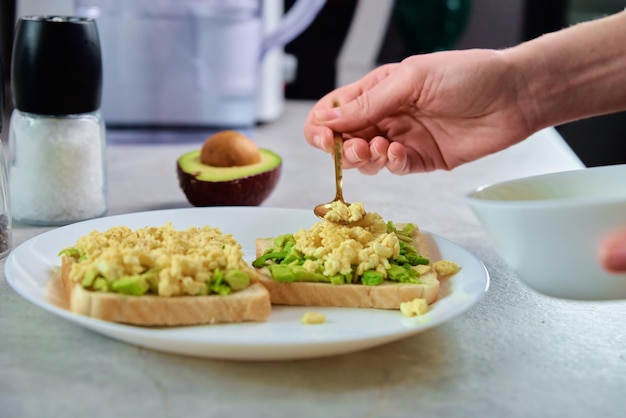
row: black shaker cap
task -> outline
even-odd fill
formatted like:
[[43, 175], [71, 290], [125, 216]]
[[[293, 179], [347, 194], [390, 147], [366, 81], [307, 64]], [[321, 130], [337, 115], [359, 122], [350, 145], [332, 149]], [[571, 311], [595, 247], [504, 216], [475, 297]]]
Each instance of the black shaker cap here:
[[100, 45], [96, 22], [89, 18], [66, 16], [28, 16], [19, 18], [16, 28], [12, 51], [11, 82], [14, 104], [16, 109], [26, 112], [45, 115], [65, 115], [91, 112], [100, 109], [102, 86], [102, 62]]

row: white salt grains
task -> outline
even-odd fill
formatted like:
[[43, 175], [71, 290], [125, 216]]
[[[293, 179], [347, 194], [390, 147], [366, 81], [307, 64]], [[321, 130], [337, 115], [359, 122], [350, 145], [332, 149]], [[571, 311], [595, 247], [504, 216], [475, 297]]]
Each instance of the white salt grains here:
[[60, 225], [101, 216], [106, 212], [106, 176], [104, 152], [104, 123], [97, 112], [83, 114], [75, 116], [53, 117], [41, 116], [15, 111], [11, 117], [10, 132], [11, 156], [9, 177], [11, 196], [11, 208], [13, 218], [26, 223], [44, 225]]

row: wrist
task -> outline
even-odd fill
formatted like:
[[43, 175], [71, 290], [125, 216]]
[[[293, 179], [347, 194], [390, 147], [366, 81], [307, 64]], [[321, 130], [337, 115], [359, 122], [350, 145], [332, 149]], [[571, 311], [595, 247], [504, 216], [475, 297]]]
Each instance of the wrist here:
[[513, 84], [513, 89], [516, 93], [516, 104], [531, 134], [545, 127], [547, 122], [544, 116], [545, 112], [543, 108], [547, 94], [546, 91], [540, 88], [541, 81], [540, 79], [545, 67], [541, 54], [533, 54], [525, 43], [517, 46], [501, 51], [502, 55], [512, 69], [509, 83]]

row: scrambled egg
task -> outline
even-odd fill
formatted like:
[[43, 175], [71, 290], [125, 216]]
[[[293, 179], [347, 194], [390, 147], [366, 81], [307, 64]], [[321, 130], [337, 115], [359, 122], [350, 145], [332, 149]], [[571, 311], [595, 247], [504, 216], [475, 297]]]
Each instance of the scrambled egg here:
[[449, 276], [455, 274], [460, 270], [460, 266], [453, 261], [445, 260], [441, 260], [434, 262], [432, 267], [436, 271], [438, 275], [443, 276]]
[[324, 219], [333, 222], [343, 222], [348, 223], [360, 221], [366, 215], [363, 202], [358, 202], [351, 204], [346, 204], [345, 202], [337, 201], [333, 201], [330, 205], [330, 210], [324, 215]]
[[80, 282], [88, 270], [94, 266], [105, 266], [108, 274], [118, 277], [140, 274], [151, 268], [158, 268], [158, 296], [196, 295], [201, 292], [215, 269], [238, 269], [246, 271], [247, 266], [244, 260], [240, 244], [230, 235], [223, 235], [219, 229], [206, 226], [202, 227], [191, 227], [186, 230], [176, 231], [170, 222], [160, 227], [146, 227], [135, 230], [125, 226], [113, 227], [104, 232], [94, 231], [78, 239], [74, 247], [82, 249], [87, 257], [83, 262], [73, 264], [70, 276], [72, 280]]
[[374, 212], [366, 214], [356, 225], [344, 226], [328, 222], [318, 222], [311, 228], [307, 230], [302, 229], [294, 234], [296, 243], [294, 248], [302, 252], [305, 257], [310, 256], [317, 260], [306, 260], [303, 267], [309, 271], [315, 271], [319, 263], [323, 264], [324, 275], [350, 274], [354, 266], [356, 275], [361, 275], [368, 270], [375, 270], [387, 277], [387, 270], [390, 266], [388, 259], [398, 257], [400, 250], [399, 239], [395, 233], [387, 233], [387, 225], [381, 216]]
[[422, 315], [428, 311], [428, 304], [426, 300], [427, 299], [419, 298], [414, 299], [400, 304], [400, 310], [403, 315], [408, 317], [412, 317]]
[[323, 313], [307, 312], [302, 316], [301, 321], [304, 324], [321, 324], [325, 322], [326, 321], [326, 317]]

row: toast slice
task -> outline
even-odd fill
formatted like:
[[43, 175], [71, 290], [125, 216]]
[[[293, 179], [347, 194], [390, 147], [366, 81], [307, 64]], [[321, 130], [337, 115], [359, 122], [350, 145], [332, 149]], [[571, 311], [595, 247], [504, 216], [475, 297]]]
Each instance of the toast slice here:
[[[271, 277], [267, 267], [259, 268], [261, 275], [260, 282], [268, 289], [272, 304], [284, 305], [367, 308], [388, 309], [400, 309], [400, 304], [418, 298], [424, 298], [429, 305], [438, 299], [440, 284], [435, 270], [431, 268], [428, 272], [419, 275], [420, 283], [416, 284], [406, 284], [389, 281], [385, 281], [379, 285], [372, 286], [360, 284], [344, 284], [336, 285], [328, 283], [312, 282], [278, 282]], [[417, 249], [419, 254], [428, 258], [429, 254], [423, 236], [416, 226], [413, 237], [413, 246]], [[258, 238], [256, 242], [256, 256], [259, 257], [273, 246], [273, 238]], [[399, 229], [403, 224], [396, 224]]]
[[144, 326], [176, 326], [254, 321], [266, 321], [271, 311], [271, 305], [268, 291], [255, 278], [248, 287], [225, 296], [214, 294], [203, 296], [178, 296], [166, 297], [155, 295], [135, 296], [109, 292], [101, 292], [85, 289], [78, 283], [70, 279], [70, 272], [74, 259], [65, 255], [62, 259], [61, 276], [67, 300], [68, 308], [75, 313], [106, 321]]

